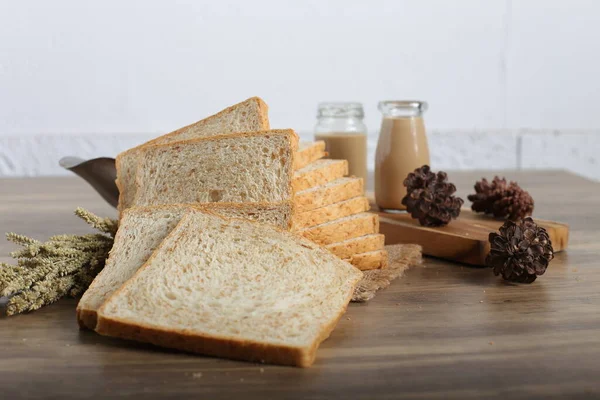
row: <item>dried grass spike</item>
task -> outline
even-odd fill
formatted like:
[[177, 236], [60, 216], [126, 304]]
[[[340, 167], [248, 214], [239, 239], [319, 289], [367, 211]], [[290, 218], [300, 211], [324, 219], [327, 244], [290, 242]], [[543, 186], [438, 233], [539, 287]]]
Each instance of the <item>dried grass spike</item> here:
[[40, 242], [34, 239], [26, 237], [26, 236], [10, 232], [11, 233], [6, 233], [6, 239], [9, 241], [22, 246], [27, 246], [35, 244], [39, 244]]
[[103, 218], [99, 217], [92, 213], [80, 207], [75, 210], [75, 215], [82, 219], [87, 223], [96, 229], [100, 231], [108, 234], [112, 237], [114, 237], [118, 228], [118, 221], [108, 218]]

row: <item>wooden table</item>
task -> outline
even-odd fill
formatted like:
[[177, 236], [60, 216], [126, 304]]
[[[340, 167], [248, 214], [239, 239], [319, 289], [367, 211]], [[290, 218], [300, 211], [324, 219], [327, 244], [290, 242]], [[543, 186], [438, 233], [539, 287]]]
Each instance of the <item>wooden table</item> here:
[[[352, 304], [332, 335], [320, 348], [315, 365], [309, 369], [270, 366], [195, 356], [109, 338], [78, 330], [75, 318], [76, 300], [67, 299], [33, 313], [0, 320], [0, 398], [101, 398], [130, 396], [145, 399], [167, 397], [271, 399], [276, 397], [295, 398], [463, 398], [600, 397], [600, 184], [563, 172], [505, 173], [528, 189], [536, 200], [536, 216], [570, 223], [572, 231], [570, 248], [552, 262], [547, 273], [530, 286], [508, 285], [485, 269], [472, 268], [428, 258], [424, 267], [413, 269], [367, 304]], [[41, 239], [57, 233], [87, 233], [86, 225], [71, 214], [78, 205], [101, 215], [114, 216], [115, 212], [77, 178], [0, 180], [0, 231], [15, 231]], [[470, 191], [475, 179], [492, 173], [450, 173], [463, 196]], [[0, 240], [0, 261], [9, 261], [7, 254], [14, 246]]]

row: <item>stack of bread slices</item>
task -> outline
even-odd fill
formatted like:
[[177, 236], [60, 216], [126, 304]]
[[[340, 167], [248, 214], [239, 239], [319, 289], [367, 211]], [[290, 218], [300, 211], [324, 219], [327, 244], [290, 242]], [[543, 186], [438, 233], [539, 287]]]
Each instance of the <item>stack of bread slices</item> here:
[[324, 141], [318, 141], [311, 143], [301, 143], [295, 162], [294, 186], [295, 192], [295, 209], [292, 226], [292, 230], [329, 250], [336, 255], [362, 270], [386, 268], [388, 264], [388, 255], [384, 248], [385, 236], [379, 233], [379, 220], [376, 214], [367, 212], [369, 208], [369, 201], [364, 195], [364, 183], [362, 178], [348, 177], [348, 161], [325, 159], [326, 154]]
[[[362, 275], [358, 269], [321, 246], [336, 243], [342, 247], [344, 237], [335, 232], [336, 241], [325, 241], [326, 233], [310, 236], [311, 223], [291, 233], [294, 222], [308, 210], [317, 210], [343, 200], [343, 196], [360, 197], [363, 184], [351, 178], [340, 178], [359, 186], [344, 193], [330, 188], [334, 175], [346, 175], [345, 162], [317, 160], [324, 155], [321, 143], [311, 144], [298, 151], [298, 136], [291, 130], [270, 130], [266, 105], [259, 98], [251, 98], [213, 116], [122, 153], [117, 158], [117, 182], [120, 192], [119, 208], [120, 218], [114, 245], [104, 268], [84, 294], [76, 308], [79, 325], [102, 334], [203, 354], [246, 360], [303, 366], [311, 366], [318, 346], [330, 333], [345, 310]], [[323, 186], [323, 195], [308, 196], [304, 192], [314, 190], [307, 181]], [[305, 169], [319, 171], [321, 164], [331, 165], [322, 180], [317, 173], [304, 174]], [[305, 185], [295, 197], [296, 185]], [[325, 232], [325, 224], [314, 225]]]

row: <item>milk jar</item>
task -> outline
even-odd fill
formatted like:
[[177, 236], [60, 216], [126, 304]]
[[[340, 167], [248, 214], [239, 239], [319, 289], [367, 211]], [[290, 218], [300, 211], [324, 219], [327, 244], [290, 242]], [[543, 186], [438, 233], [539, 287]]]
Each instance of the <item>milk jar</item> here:
[[378, 104], [383, 116], [375, 157], [375, 200], [380, 209], [389, 212], [398, 212], [406, 209], [402, 204], [402, 198], [407, 194], [403, 182], [409, 173], [422, 166], [430, 163], [430, 159], [423, 114], [427, 109], [427, 103], [420, 101], [383, 101]]

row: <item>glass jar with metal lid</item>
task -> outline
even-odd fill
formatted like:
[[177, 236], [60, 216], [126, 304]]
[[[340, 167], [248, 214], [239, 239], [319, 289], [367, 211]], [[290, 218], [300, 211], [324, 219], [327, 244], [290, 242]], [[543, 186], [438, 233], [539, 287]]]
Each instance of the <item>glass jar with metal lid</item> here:
[[335, 159], [344, 159], [348, 160], [349, 166], [349, 175], [360, 177], [366, 180], [367, 176], [367, 129], [363, 121], [364, 115], [362, 104], [354, 102], [330, 102], [318, 104], [317, 123], [315, 129], [315, 140], [323, 140], [326, 144], [326, 151], [329, 153], [328, 158]]

